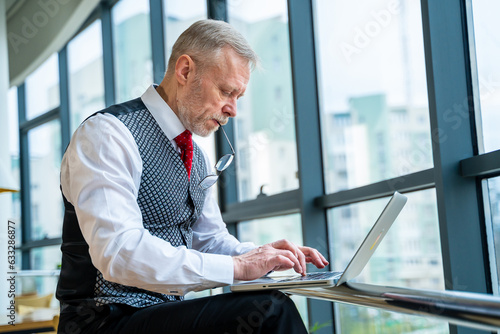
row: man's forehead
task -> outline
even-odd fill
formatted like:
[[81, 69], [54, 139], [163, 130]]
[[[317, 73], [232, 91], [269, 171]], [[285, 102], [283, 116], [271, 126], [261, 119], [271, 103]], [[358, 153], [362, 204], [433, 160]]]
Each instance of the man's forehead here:
[[212, 74], [216, 77], [226, 81], [229, 84], [237, 85], [239, 86], [242, 84], [246, 85], [248, 83], [250, 76], [250, 65], [248, 61], [242, 57], [236, 54], [232, 54], [219, 58], [222, 59], [218, 62], [218, 66], [214, 67]]

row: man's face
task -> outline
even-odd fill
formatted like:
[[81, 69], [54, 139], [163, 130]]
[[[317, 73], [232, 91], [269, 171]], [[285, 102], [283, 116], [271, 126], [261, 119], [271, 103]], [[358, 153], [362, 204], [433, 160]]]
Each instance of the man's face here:
[[203, 73], [193, 75], [189, 78], [185, 87], [177, 96], [177, 100], [178, 116], [187, 129], [196, 134], [204, 137], [218, 129], [219, 123], [222, 125], [226, 124], [229, 117], [235, 117], [237, 113], [237, 99], [243, 95], [246, 89], [250, 76], [250, 69], [247, 61], [239, 56], [231, 49], [226, 49], [221, 52], [220, 60], [216, 66], [211, 66], [203, 71]]

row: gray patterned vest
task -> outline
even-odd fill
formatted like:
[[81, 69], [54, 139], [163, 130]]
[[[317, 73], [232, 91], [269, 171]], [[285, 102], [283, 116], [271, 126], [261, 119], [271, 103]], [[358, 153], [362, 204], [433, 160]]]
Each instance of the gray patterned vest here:
[[[167, 241], [174, 247], [184, 245], [189, 249], [192, 245], [192, 231], [191, 227], [201, 214], [206, 194], [197, 186], [205, 175], [207, 169], [201, 149], [194, 143], [193, 165], [190, 182], [181, 158], [155, 120], [139, 98], [131, 101], [108, 108], [99, 113], [112, 113], [129, 129], [137, 144], [143, 165], [137, 202], [141, 210], [144, 227], [153, 235]], [[145, 307], [164, 302], [182, 299], [181, 297], [161, 294], [106, 281], [98, 270], [91, 264], [87, 246], [81, 234], [73, 206], [64, 199], [66, 209], [63, 227], [63, 242], [61, 248], [63, 255], [61, 274], [57, 291], [58, 299], [69, 304], [88, 302], [91, 297], [97, 305], [115, 303], [125, 304], [135, 307]], [[92, 286], [87, 282], [93, 275]]]

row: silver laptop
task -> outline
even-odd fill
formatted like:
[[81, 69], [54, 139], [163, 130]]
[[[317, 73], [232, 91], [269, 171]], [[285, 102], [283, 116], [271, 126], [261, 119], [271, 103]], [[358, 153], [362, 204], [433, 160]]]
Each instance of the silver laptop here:
[[354, 278], [359, 275], [367, 263], [403, 208], [407, 201], [407, 197], [397, 192], [395, 192], [351, 260], [346, 268], [344, 272], [317, 272], [309, 273], [305, 276], [298, 275], [278, 276], [273, 275], [265, 276], [255, 280], [249, 281], [239, 281], [230, 286], [232, 292], [268, 289], [285, 289], [338, 286]]

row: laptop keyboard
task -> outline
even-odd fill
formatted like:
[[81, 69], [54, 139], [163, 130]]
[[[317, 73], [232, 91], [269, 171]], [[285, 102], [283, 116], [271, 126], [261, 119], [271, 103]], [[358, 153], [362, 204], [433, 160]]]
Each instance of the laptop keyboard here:
[[316, 272], [312, 273], [307, 273], [306, 276], [299, 276], [301, 277], [293, 276], [293, 277], [280, 280], [276, 281], [279, 282], [300, 281], [318, 280], [325, 279], [330, 279], [335, 278], [341, 275], [343, 273], [341, 272]]

